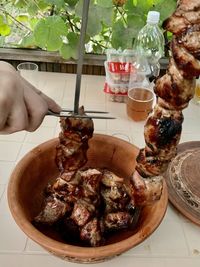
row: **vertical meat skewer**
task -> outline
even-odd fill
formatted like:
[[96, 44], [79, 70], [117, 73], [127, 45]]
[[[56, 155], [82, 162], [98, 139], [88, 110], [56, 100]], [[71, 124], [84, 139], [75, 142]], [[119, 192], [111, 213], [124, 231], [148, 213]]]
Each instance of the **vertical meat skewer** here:
[[200, 75], [200, 0], [180, 0], [177, 4], [177, 8], [170, 18], [165, 21], [164, 25], [165, 29], [173, 33], [173, 38], [171, 44], [171, 57], [167, 73], [156, 81], [154, 90], [157, 96], [157, 103], [152, 114], [148, 119], [144, 128], [144, 135], [146, 145], [144, 149], [141, 149], [137, 158], [137, 164], [136, 169], [132, 176], [132, 180], [136, 202], [140, 205], [150, 203], [160, 197], [162, 190], [162, 174], [166, 169], [171, 159], [175, 156], [177, 146], [179, 142], [182, 129], [183, 117], [182, 110], [187, 107], [190, 100], [193, 96], [195, 87], [195, 78]]

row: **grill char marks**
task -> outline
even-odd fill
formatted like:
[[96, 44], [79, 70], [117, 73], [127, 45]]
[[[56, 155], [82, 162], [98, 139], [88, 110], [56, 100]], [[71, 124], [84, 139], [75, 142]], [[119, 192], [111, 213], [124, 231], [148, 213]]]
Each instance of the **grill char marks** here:
[[162, 191], [162, 174], [166, 169], [170, 161], [176, 154], [177, 146], [180, 140], [183, 119], [182, 110], [187, 107], [190, 100], [193, 96], [195, 87], [195, 80], [200, 74], [200, 0], [180, 0], [174, 13], [163, 24], [165, 29], [173, 33], [173, 36], [170, 48], [171, 50], [171, 57], [168, 69], [165, 75], [156, 80], [154, 91], [157, 96], [157, 103], [154, 108], [153, 114], [148, 119], [144, 128], [144, 135], [146, 144], [145, 148], [140, 150], [137, 160], [136, 170], [133, 174], [132, 179], [133, 184], [138, 184], [143, 185], [138, 187], [139, 194], [145, 205], [154, 200], [151, 194], [151, 188], [146, 189], [149, 184], [149, 180], [154, 180], [154, 185], [157, 184], [157, 196], [161, 195]]

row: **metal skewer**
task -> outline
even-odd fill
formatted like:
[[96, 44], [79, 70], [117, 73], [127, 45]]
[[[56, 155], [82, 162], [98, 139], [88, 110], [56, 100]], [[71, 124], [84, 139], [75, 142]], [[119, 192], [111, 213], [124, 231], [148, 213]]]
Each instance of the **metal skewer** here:
[[[101, 111], [89, 110], [85, 110], [85, 113], [96, 113], [103, 114], [107, 114], [110, 112]], [[61, 112], [72, 112], [75, 110], [69, 109], [62, 109]]]
[[84, 0], [83, 2], [82, 19], [80, 35], [79, 48], [79, 53], [77, 65], [77, 69], [76, 84], [75, 90], [74, 109], [74, 114], [78, 114], [79, 112], [79, 100], [80, 96], [81, 80], [82, 70], [84, 53], [85, 49], [85, 39], [86, 31], [87, 27], [88, 15], [90, 0]]
[[[74, 114], [66, 113], [66, 111], [62, 111], [59, 113], [54, 112], [50, 110], [48, 110], [47, 115], [59, 117], [67, 117], [82, 118], [100, 119], [115, 119], [115, 117], [101, 116], [91, 115], [87, 116], [89, 115]], [[94, 113], [96, 112], [91, 112]]]
[[79, 101], [80, 97], [81, 81], [83, 62], [85, 47], [85, 40], [87, 25], [89, 8], [90, 0], [84, 0], [83, 2], [82, 19], [80, 35], [79, 48], [79, 52], [77, 64], [76, 87], [75, 85], [74, 109], [75, 110], [67, 109], [62, 109], [60, 113], [57, 113], [50, 110], [46, 114], [49, 115], [60, 117], [70, 117], [81, 118], [102, 119], [116, 119], [113, 117], [104, 116], [90, 115], [88, 117], [87, 113], [91, 113], [98, 114], [96, 113], [103, 114], [107, 114], [108, 112], [101, 111], [87, 110], [84, 115], [79, 114]]

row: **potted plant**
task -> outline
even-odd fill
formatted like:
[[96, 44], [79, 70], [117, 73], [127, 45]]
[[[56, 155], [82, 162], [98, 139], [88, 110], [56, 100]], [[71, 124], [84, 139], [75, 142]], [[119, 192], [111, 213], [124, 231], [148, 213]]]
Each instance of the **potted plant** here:
[[[6, 51], [1, 48], [19, 48], [43, 51], [57, 56], [57, 62], [67, 61], [71, 59], [77, 60], [77, 50], [80, 31], [81, 13], [83, 0], [2, 0], [0, 6], [0, 47], [1, 57], [2, 59]], [[139, 30], [143, 27], [146, 22], [146, 17], [149, 10], [158, 10], [161, 14], [161, 24], [175, 9], [177, 0], [91, 0], [88, 21], [86, 44], [86, 53], [94, 55], [100, 55], [101, 62], [106, 49], [112, 47], [116, 49], [121, 48], [121, 49], [132, 48], [134, 40]], [[12, 55], [14, 60], [16, 50], [12, 50]], [[95, 61], [99, 58], [95, 56]]]

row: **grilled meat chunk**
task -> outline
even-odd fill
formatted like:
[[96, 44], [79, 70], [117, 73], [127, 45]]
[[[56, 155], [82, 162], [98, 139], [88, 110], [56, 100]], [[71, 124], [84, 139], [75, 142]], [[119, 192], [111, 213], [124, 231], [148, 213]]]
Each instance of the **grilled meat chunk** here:
[[99, 220], [96, 218], [94, 218], [86, 224], [81, 228], [80, 235], [81, 240], [85, 241], [91, 245], [92, 247], [96, 247], [100, 245], [103, 238], [102, 237], [101, 229]]
[[51, 197], [53, 196], [46, 198], [44, 206], [41, 212], [35, 217], [34, 222], [44, 224], [52, 225], [65, 215], [65, 213], [71, 209], [68, 203], [61, 201], [55, 197]]

